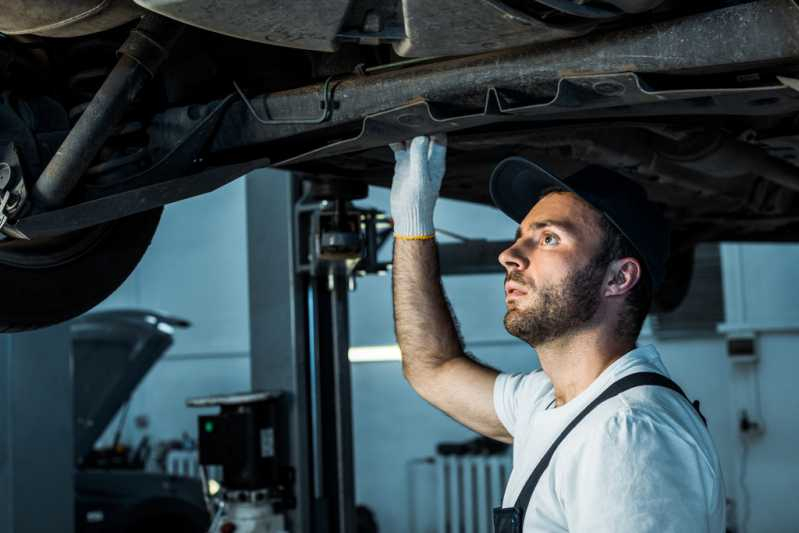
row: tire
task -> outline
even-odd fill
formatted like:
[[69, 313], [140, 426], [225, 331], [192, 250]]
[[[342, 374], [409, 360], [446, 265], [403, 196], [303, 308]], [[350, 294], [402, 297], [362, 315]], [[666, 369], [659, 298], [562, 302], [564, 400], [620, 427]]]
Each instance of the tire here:
[[105, 299], [122, 284], [138, 264], [148, 247], [157, 228], [163, 208], [157, 208], [80, 231], [48, 239], [31, 241], [5, 241], [0, 244], [0, 332], [17, 332], [41, 328], [71, 319], [87, 311]]

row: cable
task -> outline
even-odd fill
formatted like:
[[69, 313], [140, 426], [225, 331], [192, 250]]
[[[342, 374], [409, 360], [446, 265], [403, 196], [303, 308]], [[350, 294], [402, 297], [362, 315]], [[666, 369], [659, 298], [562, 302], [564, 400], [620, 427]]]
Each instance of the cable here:
[[746, 533], [749, 517], [749, 502], [750, 496], [746, 484], [746, 473], [747, 469], [749, 446], [745, 435], [742, 440], [742, 451], [739, 469], [739, 483], [741, 494], [740, 533]]

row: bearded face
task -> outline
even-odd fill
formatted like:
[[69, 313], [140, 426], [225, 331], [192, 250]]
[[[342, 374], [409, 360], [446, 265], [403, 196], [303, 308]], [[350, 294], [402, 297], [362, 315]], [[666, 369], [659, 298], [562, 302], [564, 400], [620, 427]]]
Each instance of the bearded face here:
[[504, 320], [505, 329], [511, 334], [523, 340], [534, 347], [564, 336], [578, 330], [592, 319], [598, 310], [601, 301], [599, 289], [605, 274], [605, 267], [594, 258], [588, 265], [572, 273], [559, 283], [536, 286], [531, 286], [519, 272], [513, 271], [506, 276], [506, 280], [522, 285], [528, 291], [524, 298], [510, 302]]

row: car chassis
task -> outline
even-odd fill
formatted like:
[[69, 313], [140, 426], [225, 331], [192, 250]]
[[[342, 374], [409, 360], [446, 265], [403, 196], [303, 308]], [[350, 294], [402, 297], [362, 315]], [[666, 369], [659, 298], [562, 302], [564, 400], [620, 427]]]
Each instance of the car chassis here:
[[154, 165], [102, 187], [80, 192], [82, 176], [138, 90], [157, 69], [180, 34], [180, 23], [147, 14], [120, 50], [120, 60], [39, 178], [14, 179], [19, 166], [10, 164], [1, 194], [16, 186], [16, 202], [5, 204], [0, 226], [9, 241], [47, 238], [86, 228], [213, 190], [253, 170], [267, 166], [286, 168], [317, 180], [389, 186], [393, 160], [385, 145], [423, 134], [449, 132], [450, 157], [441, 196], [489, 204], [486, 182], [492, 164], [508, 155], [520, 153], [575, 170], [575, 164], [605, 164], [641, 182], [656, 201], [661, 201], [674, 228], [673, 255], [688, 255], [697, 242], [725, 240], [795, 241], [799, 218], [793, 199], [799, 190], [799, 141], [794, 135], [799, 97], [799, 6], [792, 0], [764, 0], [585, 37], [454, 58], [420, 59], [366, 68], [303, 87], [248, 97], [232, 79], [230, 95], [207, 103], [170, 108], [157, 113], [145, 126]]

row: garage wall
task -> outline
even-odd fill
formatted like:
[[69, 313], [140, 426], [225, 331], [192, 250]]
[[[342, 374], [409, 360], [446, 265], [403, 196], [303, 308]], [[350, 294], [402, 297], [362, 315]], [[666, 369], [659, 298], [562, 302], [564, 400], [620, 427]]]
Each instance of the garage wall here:
[[[126, 442], [135, 444], [146, 433], [152, 440], [179, 439], [185, 433], [196, 435], [196, 417], [202, 411], [185, 407], [185, 398], [250, 390], [248, 281], [247, 276], [245, 182], [241, 179], [211, 193], [167, 206], [151, 246], [132, 276], [97, 309], [130, 308], [154, 309], [189, 320], [193, 327], [175, 332], [175, 343], [141, 383], [131, 404], [124, 435]], [[111, 442], [116, 425], [115, 419], [100, 442]], [[145, 416], [149, 424], [143, 429], [134, 422]]]
[[245, 181], [240, 179], [211, 193], [166, 206], [161, 222], [150, 247], [131, 277], [98, 308], [110, 308], [132, 306], [156, 309], [192, 321], [193, 327], [185, 332], [176, 334], [172, 354], [212, 354], [245, 353], [249, 351], [249, 317], [247, 283]]
[[799, 398], [796, 394], [796, 377], [799, 373], [799, 305], [799, 285], [796, 281], [799, 245], [739, 245], [729, 244], [722, 247], [726, 303], [726, 323], [721, 327], [733, 335], [754, 334], [759, 363], [753, 365], [743, 364], [735, 365], [730, 372], [731, 401], [730, 405], [731, 421], [734, 426], [741, 410], [745, 409], [764, 425], [765, 433], [751, 438], [741, 438], [734, 429], [730, 444], [735, 456], [735, 493], [741, 516], [749, 516], [747, 531], [770, 532], [795, 531], [799, 516], [794, 497], [799, 489], [799, 458], [795, 444], [799, 436]]

